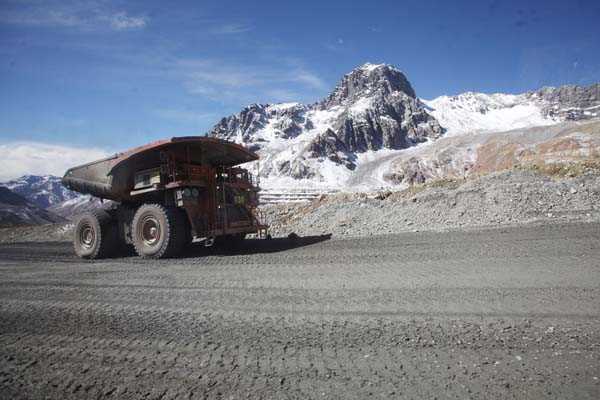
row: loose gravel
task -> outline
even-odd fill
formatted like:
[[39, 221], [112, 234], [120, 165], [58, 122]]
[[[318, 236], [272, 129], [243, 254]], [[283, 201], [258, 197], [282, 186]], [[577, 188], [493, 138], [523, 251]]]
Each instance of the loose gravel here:
[[234, 251], [196, 247], [179, 259], [152, 261], [129, 257], [85, 263], [73, 256], [70, 243], [60, 242], [0, 244], [0, 398], [25, 399], [116, 398], [120, 399], [229, 398], [297, 399], [336, 398], [563, 398], [598, 399], [600, 389], [600, 223], [579, 223], [485, 229], [448, 233], [420, 232], [338, 240], [320, 236], [247, 242]]

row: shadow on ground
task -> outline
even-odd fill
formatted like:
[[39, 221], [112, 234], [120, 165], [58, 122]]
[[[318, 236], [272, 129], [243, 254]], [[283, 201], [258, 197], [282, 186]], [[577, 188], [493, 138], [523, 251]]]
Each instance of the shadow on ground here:
[[[314, 244], [329, 240], [332, 234], [324, 234], [326, 235], [308, 236], [301, 237], [294, 235], [282, 238], [262, 239], [246, 239], [241, 244], [206, 247], [201, 243], [194, 243], [175, 259], [208, 256], [247, 255], [265, 253], [281, 252]], [[75, 255], [72, 242], [19, 242], [7, 244], [0, 244], [0, 260], [5, 261], [62, 262], [86, 262]], [[132, 249], [121, 249], [114, 257], [104, 259], [109, 261], [121, 258], [138, 257]]]
[[217, 256], [236, 255], [246, 255], [264, 253], [271, 253], [285, 251], [315, 244], [331, 239], [332, 234], [323, 234], [325, 235], [304, 236], [290, 235], [289, 237], [266, 239], [245, 239], [242, 243], [235, 245], [222, 245], [209, 247], [205, 247], [202, 243], [195, 243], [186, 250], [182, 257], [197, 257], [207, 255]]

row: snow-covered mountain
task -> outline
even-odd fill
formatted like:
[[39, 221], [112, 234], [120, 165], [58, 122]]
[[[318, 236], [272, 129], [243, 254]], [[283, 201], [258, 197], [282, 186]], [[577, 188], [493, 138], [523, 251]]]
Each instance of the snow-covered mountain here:
[[59, 204], [65, 201], [77, 198], [81, 196], [79, 193], [73, 192], [62, 186], [60, 177], [49, 175], [37, 176], [39, 175], [25, 175], [21, 177], [7, 182], [0, 183], [1, 185], [22, 196], [30, 202], [43, 209]]
[[39, 175], [26, 175], [19, 178], [6, 182], [0, 184], [0, 186], [4, 187], [23, 198], [27, 203], [28, 207], [34, 206], [37, 209], [42, 210], [51, 214], [52, 218], [31, 218], [29, 219], [31, 223], [44, 223], [52, 220], [53, 218], [59, 220], [63, 218], [70, 219], [74, 216], [89, 209], [97, 208], [101, 206], [100, 200], [89, 195], [83, 195], [79, 193], [71, 191], [62, 186], [60, 177], [49, 175], [37, 176]]
[[240, 113], [224, 118], [210, 131], [209, 135], [241, 143], [258, 152], [262, 159], [250, 167], [260, 174], [262, 187], [271, 190], [302, 188], [338, 189], [363, 191], [407, 183], [412, 180], [399, 181], [392, 166], [397, 164], [396, 160], [418, 152], [443, 137], [479, 134], [554, 125], [566, 121], [600, 117], [600, 83], [586, 87], [566, 86], [558, 88], [546, 88], [518, 95], [502, 94], [465, 93], [455, 96], [442, 96], [432, 100], [420, 100], [405, 75], [394, 66], [366, 64], [345, 75], [330, 95], [322, 101], [309, 105], [290, 103], [269, 105], [253, 104], [243, 109]]
[[309, 187], [341, 187], [363, 163], [375, 154], [407, 148], [440, 137], [444, 131], [435, 118], [427, 112], [424, 104], [417, 99], [414, 90], [402, 72], [392, 66], [365, 64], [344, 76], [332, 93], [326, 99], [311, 105], [293, 103], [270, 105], [253, 104], [245, 108], [239, 113], [222, 119], [211, 131], [209, 135], [244, 144], [260, 154], [260, 175], [263, 187], [293, 187], [299, 185]]

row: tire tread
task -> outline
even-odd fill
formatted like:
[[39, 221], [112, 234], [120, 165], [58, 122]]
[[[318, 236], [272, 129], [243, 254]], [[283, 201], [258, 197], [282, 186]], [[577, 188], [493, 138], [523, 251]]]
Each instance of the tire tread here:
[[184, 249], [186, 238], [186, 232], [185, 215], [182, 210], [174, 207], [167, 207], [157, 203], [147, 203], [139, 207], [133, 218], [132, 226], [134, 230], [136, 229], [138, 219], [140, 218], [140, 215], [150, 209], [156, 215], [163, 214], [168, 225], [162, 230], [166, 236], [161, 248], [155, 253], [151, 254], [144, 254], [143, 245], [138, 239], [136, 232], [134, 231], [133, 238], [133, 242], [136, 253], [143, 258], [154, 258], [152, 259], [173, 257], [177, 256]]
[[83, 258], [90, 259], [98, 259], [110, 257], [116, 250], [118, 242], [118, 234], [116, 224], [114, 224], [115, 220], [104, 210], [100, 209], [96, 209], [83, 213], [75, 224], [76, 228], [73, 235], [78, 235], [77, 228], [80, 221], [85, 218], [89, 218], [96, 223], [92, 225], [97, 225], [98, 231], [96, 234], [97, 245], [92, 253], [87, 255], [81, 255], [78, 250], [78, 242], [76, 238], [74, 238], [74, 249], [77, 255]]

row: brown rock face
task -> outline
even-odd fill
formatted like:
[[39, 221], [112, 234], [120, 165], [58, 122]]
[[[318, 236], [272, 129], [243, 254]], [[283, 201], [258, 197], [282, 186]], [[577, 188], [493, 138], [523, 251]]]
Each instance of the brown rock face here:
[[509, 169], [520, 166], [575, 163], [592, 159], [600, 159], [600, 121], [595, 120], [583, 123], [567, 122], [556, 125], [504, 132], [443, 138], [423, 151], [409, 157], [400, 157], [393, 162], [390, 172], [385, 177], [390, 181], [396, 183], [414, 184], [442, 178], [463, 178], [470, 175], [480, 175]]

